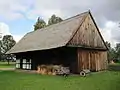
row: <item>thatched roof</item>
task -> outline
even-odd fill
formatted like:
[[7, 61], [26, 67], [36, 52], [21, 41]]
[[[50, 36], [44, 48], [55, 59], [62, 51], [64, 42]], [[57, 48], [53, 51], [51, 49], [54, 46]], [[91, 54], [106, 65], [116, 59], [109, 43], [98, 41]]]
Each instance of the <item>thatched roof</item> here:
[[82, 23], [82, 22], [86, 16], [87, 16], [89, 12], [84, 12], [84, 13], [77, 15], [73, 17], [67, 19], [59, 23], [51, 25], [47, 27], [31, 32], [26, 34], [12, 49], [7, 52], [8, 53], [16, 53], [30, 51], [40, 50], [44, 50], [54, 48], [65, 46], [66, 46], [66, 45], [69, 41], [73, 35], [74, 33], [79, 27]]

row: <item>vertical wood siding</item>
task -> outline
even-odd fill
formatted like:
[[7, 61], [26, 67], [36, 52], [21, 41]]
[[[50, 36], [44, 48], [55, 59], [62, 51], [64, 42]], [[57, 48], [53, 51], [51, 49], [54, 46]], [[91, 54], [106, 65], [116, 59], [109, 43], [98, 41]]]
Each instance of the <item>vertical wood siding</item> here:
[[93, 21], [94, 20], [92, 20], [90, 15], [88, 15], [83, 23], [79, 29], [74, 36], [70, 41], [68, 45], [70, 45], [77, 46], [75, 45], [79, 46], [88, 47], [95, 48], [99, 48], [106, 49], [106, 46], [105, 46], [103, 41]]
[[84, 50], [78, 49], [78, 72], [79, 72], [84, 69], [88, 69], [92, 71], [96, 71], [105, 70], [107, 67], [107, 52], [106, 51], [102, 51], [88, 50]]

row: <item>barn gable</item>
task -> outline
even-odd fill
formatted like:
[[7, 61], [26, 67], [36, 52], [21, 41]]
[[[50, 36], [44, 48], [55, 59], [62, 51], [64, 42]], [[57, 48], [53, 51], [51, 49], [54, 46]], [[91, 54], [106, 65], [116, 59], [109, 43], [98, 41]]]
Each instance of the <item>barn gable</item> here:
[[75, 46], [82, 47], [85, 48], [83, 47], [88, 48], [99, 49], [103, 49], [107, 50], [107, 48], [102, 36], [101, 35], [99, 30], [90, 12], [88, 14], [79, 28], [71, 39], [68, 44], [68, 46]]

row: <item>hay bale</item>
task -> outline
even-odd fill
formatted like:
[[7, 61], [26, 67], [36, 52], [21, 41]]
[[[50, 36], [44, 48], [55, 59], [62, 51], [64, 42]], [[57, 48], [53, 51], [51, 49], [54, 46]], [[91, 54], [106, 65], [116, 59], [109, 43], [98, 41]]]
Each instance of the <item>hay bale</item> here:
[[42, 75], [47, 74], [47, 69], [46, 68], [42, 68], [41, 70], [41, 74], [44, 74]]
[[59, 70], [61, 67], [61, 65], [39, 65], [37, 68], [37, 72], [40, 74], [55, 75], [56, 75], [56, 70]]
[[53, 71], [52, 75], [56, 75], [55, 71], [54, 73]]
[[53, 70], [53, 65], [48, 65], [47, 68], [48, 72], [52, 72]]
[[52, 72], [49, 72], [46, 74], [51, 75], [52, 75]]
[[110, 64], [114, 64], [116, 63], [112, 60], [111, 59]]
[[45, 65], [39, 65], [37, 68], [37, 72], [40, 74], [47, 74], [47, 66]]
[[41, 70], [39, 65], [37, 68], [37, 73], [40, 73]]

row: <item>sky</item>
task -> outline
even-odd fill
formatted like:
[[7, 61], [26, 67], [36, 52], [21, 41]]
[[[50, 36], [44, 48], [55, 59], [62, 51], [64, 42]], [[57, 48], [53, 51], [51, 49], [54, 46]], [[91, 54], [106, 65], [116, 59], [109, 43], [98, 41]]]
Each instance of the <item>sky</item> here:
[[31, 31], [33, 31], [33, 25], [35, 24], [37, 17], [40, 17], [46, 21], [49, 19], [52, 14], [55, 14], [60, 17], [64, 19], [68, 18], [75, 15], [79, 14], [86, 11], [91, 10], [91, 12], [96, 22], [105, 41], [109, 41], [113, 47], [114, 47], [116, 43], [120, 42], [120, 19], [120, 0], [0, 0], [0, 33], [2, 33], [2, 35], [11, 34], [17, 42], [27, 33]]

